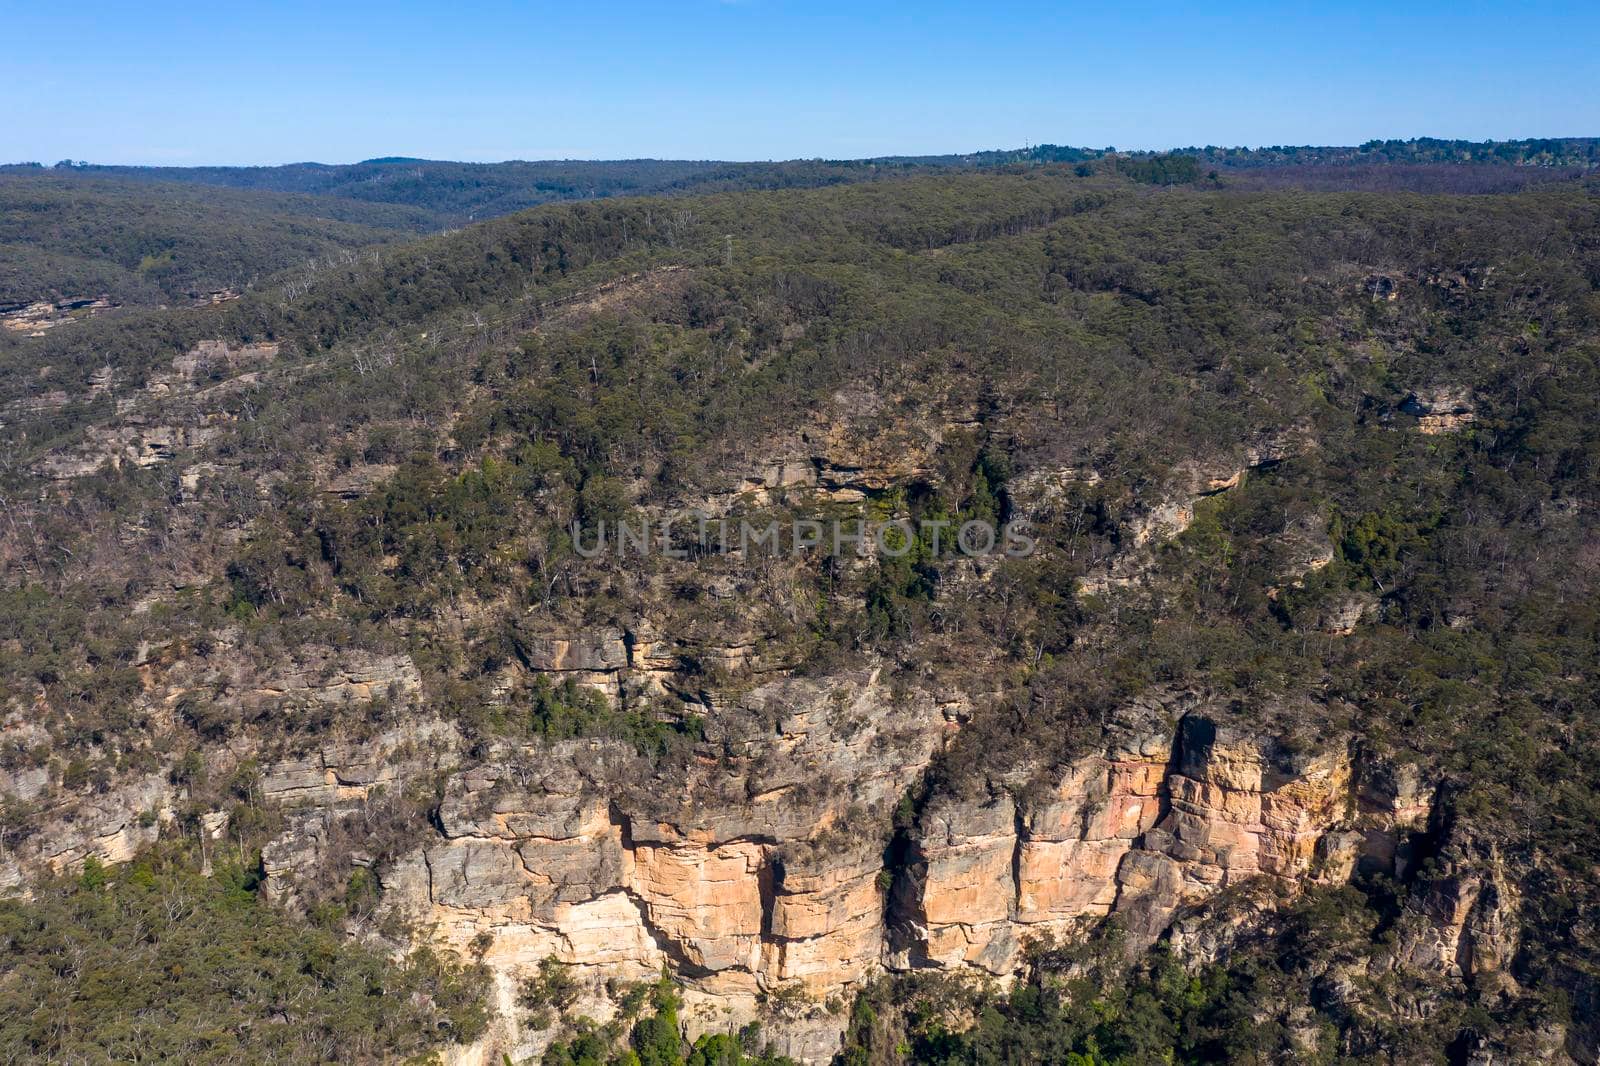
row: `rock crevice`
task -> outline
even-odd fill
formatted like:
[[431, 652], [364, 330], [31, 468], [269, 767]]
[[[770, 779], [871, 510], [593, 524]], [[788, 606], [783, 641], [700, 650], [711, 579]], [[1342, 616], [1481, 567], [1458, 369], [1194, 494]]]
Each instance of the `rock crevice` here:
[[[386, 897], [462, 951], [487, 934], [486, 962], [512, 980], [551, 956], [593, 979], [645, 980], [667, 965], [685, 985], [691, 1019], [754, 1018], [771, 995], [794, 989], [818, 1005], [887, 970], [934, 968], [1008, 977], [1020, 971], [1029, 939], [1073, 933], [1085, 923], [1116, 914], [1137, 943], [1148, 943], [1228, 888], [1261, 878], [1287, 886], [1348, 879], [1361, 867], [1397, 871], [1408, 861], [1406, 837], [1426, 824], [1431, 802], [1413, 773], [1345, 745], [1310, 754], [1292, 752], [1280, 740], [1237, 731], [1212, 712], [1191, 710], [1175, 718], [1152, 715], [1028, 786], [993, 786], [977, 799], [935, 794], [889, 847], [883, 820], [837, 828], [903, 794], [927, 758], [883, 776], [875, 797], [855, 797], [798, 785], [745, 793], [777, 797], [728, 806], [690, 803], [673, 813], [618, 784], [629, 757], [604, 742], [577, 741], [516, 751], [453, 776], [436, 815], [436, 837], [383, 872]], [[1412, 954], [1436, 968], [1484, 971], [1507, 952], [1496, 885], [1463, 884], [1456, 897], [1442, 891], [1434, 909], [1470, 934], [1467, 946], [1418, 938]], [[833, 694], [796, 713], [812, 723], [797, 743], [822, 747], [839, 742], [821, 706], [854, 707]], [[812, 1024], [836, 1038], [841, 1019], [818, 1008]], [[269, 872], [290, 879], [293, 869], [280, 863]]]

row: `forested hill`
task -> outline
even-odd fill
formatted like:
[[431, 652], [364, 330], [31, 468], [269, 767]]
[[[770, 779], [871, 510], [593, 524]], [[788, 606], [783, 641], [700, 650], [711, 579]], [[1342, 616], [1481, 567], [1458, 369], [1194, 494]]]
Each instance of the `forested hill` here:
[[[758, 162], [639, 159], [605, 161], [565, 160], [471, 163], [388, 156], [350, 164], [299, 163], [253, 167], [189, 167], [58, 165], [51, 170], [118, 181], [182, 183], [316, 195], [373, 203], [399, 204], [432, 211], [455, 223], [487, 218], [558, 200], [816, 186], [948, 170], [1085, 162], [1113, 155], [1137, 159], [1165, 153], [1043, 144], [1021, 148], [920, 156], [886, 156], [849, 160], [804, 159]], [[1259, 168], [1314, 165], [1325, 168], [1380, 166], [1435, 166], [1592, 168], [1600, 164], [1600, 138], [1557, 138], [1478, 142], [1427, 138], [1375, 141], [1352, 147], [1298, 146], [1181, 148], [1173, 151], [1193, 157], [1207, 167]], [[32, 167], [10, 167], [3, 170], [26, 171]]]
[[445, 221], [429, 210], [406, 206], [266, 191], [243, 191], [170, 182], [150, 183], [99, 177], [60, 169], [0, 168], [0, 312], [28, 303], [104, 296], [113, 305], [181, 303], [217, 290], [240, 290], [281, 270], [345, 250], [406, 238], [444, 227]]
[[[283, 980], [331, 1059], [359, 1061], [440, 1039], [553, 1064], [684, 1059], [677, 1024], [714, 1038], [756, 1019], [793, 1059], [848, 1062], [1435, 1062], [1440, 1047], [1492, 1048], [1500, 1061], [1593, 1060], [1600, 1049], [1600, 845], [1600, 610], [1600, 196], [1593, 176], [1494, 196], [1244, 190], [1187, 155], [1069, 161], [810, 188], [559, 203], [282, 272], [223, 305], [109, 314], [0, 344], [0, 692], [0, 883], [35, 886], [35, 900], [0, 907], [0, 997], [64, 1004], [52, 1026], [0, 1008], [0, 1039], [25, 1061], [62, 1061], [132, 1031], [92, 994], [112, 979], [133, 988], [163, 1047], [260, 1050], [293, 1034], [257, 1020], [255, 998], [167, 976], [210, 947], [159, 904], [181, 890], [254, 983]], [[760, 523], [826, 518], [913, 522], [901, 555], [758, 554], [699, 542], [643, 558], [583, 557], [574, 533], [709, 513]], [[942, 553], [918, 524], [1029, 521], [1038, 550], [1017, 559]], [[142, 931], [134, 955], [171, 954], [149, 972], [95, 950], [118, 909]], [[369, 951], [374, 934], [470, 963], [460, 972], [420, 957], [397, 972]], [[258, 919], [299, 928], [275, 963], [247, 950]], [[337, 975], [353, 971], [389, 993], [352, 1009]], [[490, 975], [503, 990], [490, 1023], [472, 1007]]]
[[0, 167], [0, 314], [43, 300], [49, 305], [10, 325], [26, 335], [118, 306], [180, 303], [242, 291], [276, 272], [371, 245], [507, 214], [554, 201], [826, 186], [965, 171], [1012, 170], [1067, 164], [1083, 173], [1108, 170], [1134, 182], [1161, 184], [1205, 183], [1253, 188], [1495, 193], [1581, 177], [1600, 161], [1600, 140], [1579, 138], [1470, 143], [1422, 138], [1349, 147], [1188, 148], [1162, 154], [1052, 145], [934, 156], [759, 162], [653, 160], [469, 163], [390, 157], [343, 165], [301, 163], [269, 167], [167, 167], [19, 164]]
[[1593, 168], [1600, 164], [1600, 137], [1535, 138], [1477, 142], [1464, 140], [1422, 137], [1405, 140], [1393, 139], [1369, 141], [1355, 147], [1306, 146], [1275, 146], [1255, 148], [1223, 148], [1185, 149], [1181, 151], [1200, 154], [1208, 159], [1246, 166], [1269, 166], [1309, 163], [1330, 166], [1369, 164], [1439, 164]]
[[965, 165], [960, 158], [838, 161], [806, 160], [769, 163], [651, 160], [468, 163], [395, 157], [339, 165], [300, 163], [269, 167], [140, 167], [81, 165], [49, 168], [52, 172], [131, 183], [183, 183], [236, 189], [299, 193], [362, 203], [403, 205], [436, 213], [442, 221], [454, 225], [498, 216], [553, 201], [609, 197], [828, 185]]
[[966, 164], [952, 156], [948, 160], [802, 161], [769, 164], [666, 161], [552, 162], [483, 164], [387, 159], [346, 166], [306, 164], [259, 168], [196, 168], [73, 166], [0, 166], [0, 314], [10, 315], [40, 301], [48, 305], [11, 320], [12, 332], [41, 333], [81, 317], [118, 308], [187, 303], [219, 292], [230, 298], [286, 267], [302, 268], [370, 246], [504, 215], [548, 202], [650, 194], [677, 194], [832, 185], [933, 172]]
[[[264, 168], [194, 168], [67, 166], [0, 166], [0, 315], [42, 301], [51, 305], [10, 324], [23, 334], [43, 332], [88, 314], [125, 307], [188, 303], [219, 292], [231, 297], [277, 272], [351, 254], [364, 247], [450, 228], [555, 201], [636, 195], [820, 186], [909, 175], [941, 168], [919, 161], [800, 162], [761, 164], [656, 161], [471, 164], [386, 158], [348, 166], [304, 164]], [[74, 310], [91, 300], [105, 306]]]

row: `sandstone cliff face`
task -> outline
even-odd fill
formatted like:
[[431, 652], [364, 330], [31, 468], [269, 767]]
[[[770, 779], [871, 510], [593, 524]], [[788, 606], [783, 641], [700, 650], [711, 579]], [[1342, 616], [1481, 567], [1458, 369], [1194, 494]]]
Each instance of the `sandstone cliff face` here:
[[[935, 797], [895, 847], [886, 814], [934, 754], [948, 724], [926, 693], [891, 693], [873, 673], [825, 681], [788, 679], [761, 686], [744, 699], [751, 720], [774, 722], [778, 754], [699, 767], [679, 783], [652, 781], [630, 748], [602, 740], [505, 746], [449, 775], [432, 837], [380, 872], [388, 903], [459, 951], [480, 953], [496, 974], [501, 1020], [487, 1047], [519, 1056], [534, 1055], [552, 1034], [528, 1029], [516, 1004], [517, 985], [548, 957], [572, 967], [586, 989], [582, 1012], [604, 1018], [612, 1008], [604, 983], [648, 979], [667, 966], [686, 987], [690, 1024], [699, 1032], [762, 1018], [770, 1036], [807, 1061], [825, 1061], [836, 1046], [845, 1018], [825, 1007], [884, 970], [933, 968], [1008, 977], [1021, 969], [1029, 939], [1072, 931], [1084, 921], [1118, 914], [1137, 943], [1148, 943], [1227, 888], [1267, 882], [1287, 891], [1316, 880], [1346, 880], [1363, 864], [1392, 871], [1406, 863], [1408, 833], [1426, 825], [1431, 801], [1412, 774], [1337, 743], [1313, 755], [1287, 752], [1276, 739], [1239, 732], [1191, 696], [1139, 709], [1108, 735], [1104, 746], [1051, 771], [1042, 787], [999, 787], [979, 798]], [[319, 846], [316, 817], [359, 802], [373, 784], [435, 765], [451, 745], [442, 734], [421, 745], [382, 740], [366, 748], [273, 768], [267, 779], [277, 794], [306, 804], [307, 814], [267, 856], [274, 891], [288, 892]], [[1471, 966], [1492, 967], [1502, 915], [1475, 881], [1465, 902], [1439, 899], [1440, 914], [1474, 926]], [[1460, 949], [1419, 939], [1410, 963], [1436, 969], [1459, 965]], [[605, 640], [593, 652], [550, 648], [553, 664], [604, 665]], [[769, 1007], [779, 999], [788, 1009], [775, 1023]], [[724, 749], [737, 754], [741, 737], [728, 736]]]
[[31, 778], [25, 783], [36, 791], [47, 808], [57, 812], [50, 832], [33, 835], [19, 851], [0, 847], [0, 890], [26, 889], [29, 876], [44, 872], [58, 873], [78, 868], [90, 855], [108, 863], [125, 862], [158, 838], [163, 825], [171, 820], [177, 792], [162, 773], [132, 779], [107, 792], [77, 803], [46, 795], [44, 783]]
[[[458, 952], [479, 952], [496, 973], [502, 1024], [492, 1039], [496, 1049], [532, 1055], [551, 1034], [525, 1030], [515, 1001], [518, 983], [548, 957], [576, 968], [587, 989], [582, 1012], [604, 1019], [613, 1008], [604, 983], [651, 979], [667, 965], [685, 984], [691, 1022], [700, 1030], [753, 1020], [769, 996], [810, 1004], [795, 1025], [765, 1019], [768, 1032], [805, 1059], [826, 1059], [837, 1042], [843, 1018], [822, 1012], [821, 1002], [880, 972], [885, 950], [887, 812], [926, 766], [947, 726], [938, 704], [925, 693], [892, 693], [876, 670], [822, 680], [783, 679], [760, 686], [741, 700], [748, 732], [721, 736], [724, 760], [691, 765], [688, 780], [658, 781], [629, 745], [584, 739], [553, 744], [506, 744], [468, 760], [444, 725], [416, 738], [387, 737], [273, 765], [263, 779], [270, 795], [297, 808], [291, 828], [264, 856], [271, 892], [292, 897], [297, 875], [327, 860], [332, 819], [416, 775], [443, 769], [448, 774], [432, 837], [380, 871], [387, 904]], [[555, 644], [542, 652], [553, 669], [604, 667], [607, 640], [592, 645]], [[446, 767], [451, 752], [462, 761], [452, 773]]]
[[[1087, 922], [1116, 916], [1138, 947], [1169, 933], [1193, 957], [1222, 953], [1227, 929], [1189, 920], [1228, 891], [1254, 888], [1275, 899], [1315, 882], [1345, 882], [1363, 868], [1405, 874], [1413, 835], [1429, 824], [1432, 796], [1414, 772], [1369, 756], [1340, 735], [1295, 748], [1270, 732], [1246, 732], [1198, 693], [1172, 694], [1114, 715], [1098, 745], [1061, 764], [1009, 767], [975, 796], [936, 794], [896, 829], [891, 813], [959, 727], [974, 696], [925, 677], [888, 679], [882, 666], [809, 678], [791, 677], [753, 612], [709, 611], [710, 624], [688, 624], [664, 605], [625, 622], [584, 627], [544, 615], [512, 621], [500, 699], [510, 707], [533, 678], [576, 681], [620, 702], [666, 694], [707, 711], [707, 739], [683, 773], [667, 777], [621, 742], [469, 743], [455, 726], [424, 714], [423, 678], [408, 656], [307, 646], [269, 668], [247, 668], [229, 653], [238, 635], [222, 634], [212, 655], [164, 661], [161, 647], [139, 654], [152, 702], [182, 714], [188, 701], [225, 700], [248, 718], [321, 720], [329, 708], [386, 705], [382, 727], [291, 754], [238, 750], [262, 761], [261, 799], [285, 813], [286, 830], [262, 853], [268, 894], [293, 902], [303, 880], [340, 865], [373, 866], [387, 907], [443, 946], [482, 958], [495, 974], [497, 1025], [461, 1062], [533, 1058], [555, 1033], [532, 1028], [518, 989], [549, 958], [569, 967], [583, 990], [574, 1011], [604, 1020], [615, 1008], [609, 983], [649, 980], [667, 967], [683, 985], [693, 1033], [761, 1020], [767, 1036], [803, 1062], [826, 1061], [837, 1048], [849, 995], [881, 972], [926, 969], [1008, 979], [1023, 969], [1030, 940], [1073, 934]], [[1457, 977], [1503, 974], [1516, 947], [1516, 897], [1495, 856], [1464, 840], [1410, 919], [1397, 964]], [[889, 439], [871, 453], [836, 425], [801, 434], [709, 509], [797, 492], [850, 501], [912, 476], [930, 477], [939, 436], [964, 431], [958, 410], [916, 439]], [[1120, 534], [1128, 549], [1090, 570], [1083, 587], [1101, 593], [1143, 584], [1160, 544], [1193, 522], [1196, 505], [1307, 445], [1283, 433], [1135, 494]], [[0, 882], [20, 880], [24, 864], [63, 869], [91, 853], [123, 859], [156, 834], [181, 795], [157, 776], [138, 793], [85, 808], [75, 828], [42, 835], [52, 847], [0, 867]], [[377, 861], [346, 824], [377, 821], [395, 796], [425, 784], [432, 821], [384, 839], [400, 848]], [[1018, 514], [1045, 520], [1096, 473], [1060, 468], [1021, 477], [1013, 488]], [[1323, 525], [1304, 525], [1285, 538], [1283, 582], [1294, 581], [1332, 557]], [[748, 576], [718, 575], [705, 583], [709, 599], [758, 601]], [[241, 361], [229, 350], [204, 350], [174, 371], [185, 381]], [[1353, 618], [1330, 619], [1330, 632], [1346, 632], [1370, 605], [1356, 604]], [[360, 495], [365, 473], [327, 491]]]
[[1222, 890], [1262, 876], [1292, 883], [1350, 877], [1359, 861], [1392, 870], [1402, 854], [1404, 833], [1425, 823], [1428, 807], [1412, 786], [1395, 791], [1392, 768], [1337, 750], [1302, 758], [1284, 755], [1272, 740], [1232, 732], [1201, 712], [1190, 712], [1166, 735], [1152, 731], [1115, 740], [1107, 750], [1070, 764], [1042, 799], [1018, 801], [1005, 796], [980, 804], [939, 804], [926, 817], [901, 894], [911, 940], [901, 960], [907, 965], [974, 966], [1002, 976], [1018, 968], [1021, 944], [1034, 935], [1069, 932], [1081, 919], [1119, 914], [1137, 941], [1149, 942], [1166, 930], [1176, 916], [1205, 902]]
[[[517, 1001], [520, 983], [549, 958], [570, 967], [583, 989], [576, 1011], [603, 1020], [615, 1009], [608, 982], [649, 980], [667, 967], [684, 986], [691, 1030], [724, 1029], [760, 1018], [767, 1036], [803, 1062], [826, 1061], [837, 1047], [850, 994], [883, 971], [930, 969], [1008, 979], [1023, 968], [1028, 944], [1115, 915], [1139, 946], [1170, 932], [1198, 955], [1220, 951], [1209, 927], [1185, 921], [1228, 889], [1269, 884], [1280, 895], [1312, 882], [1345, 882], [1363, 867], [1404, 873], [1411, 834], [1429, 823], [1431, 796], [1412, 772], [1366, 756], [1340, 736], [1292, 752], [1278, 736], [1244, 731], [1197, 693], [1155, 700], [1114, 716], [1099, 745], [1062, 764], [1015, 766], [976, 796], [936, 795], [896, 832], [891, 813], [960, 725], [970, 694], [869, 670], [791, 678], [751, 617], [702, 632], [648, 616], [626, 624], [564, 628], [549, 618], [512, 624], [504, 700], [534, 677], [576, 681], [621, 701], [668, 693], [709, 710], [707, 743], [682, 774], [666, 778], [625, 744], [601, 740], [470, 745], [455, 726], [423, 714], [422, 676], [408, 657], [309, 646], [267, 670], [241, 666], [225, 633], [211, 656], [165, 661], [159, 646], [139, 654], [152, 701], [181, 714], [188, 701], [223, 699], [254, 720], [319, 717], [328, 708], [385, 705], [387, 727], [287, 755], [239, 750], [262, 761], [261, 799], [285, 812], [286, 829], [262, 854], [269, 895], [294, 901], [301, 879], [340, 865], [374, 866], [387, 907], [443, 946], [482, 958], [495, 974], [497, 1026], [462, 1062], [534, 1057], [555, 1033], [534, 1029]], [[1438, 882], [1417, 913], [1401, 964], [1454, 975], [1502, 972], [1515, 946], [1515, 900], [1505, 878], [1482, 874], [1485, 858], [1462, 844], [1458, 875]], [[41, 835], [50, 852], [10, 858], [0, 880], [20, 881], [24, 866], [66, 868], [89, 854], [124, 859], [157, 833], [182, 791], [158, 777], [84, 810], [72, 828]], [[1102, 588], [1135, 582], [1155, 544], [1192, 520], [1195, 499], [1234, 488], [1249, 470], [1278, 460], [1292, 445], [1267, 441], [1236, 464], [1184, 470], [1171, 495], [1136, 509], [1129, 557], [1099, 574]], [[827, 437], [804, 463], [762, 475], [762, 489], [800, 488], [843, 499], [878, 486], [856, 475], [872, 465]], [[433, 818], [378, 863], [345, 823], [376, 819], [398, 793], [438, 782]], [[1076, 474], [1058, 473], [1017, 494], [1023, 513], [1046, 513]], [[1324, 562], [1320, 528], [1306, 532], [1301, 571]], [[735, 679], [725, 686], [704, 680], [711, 670]]]

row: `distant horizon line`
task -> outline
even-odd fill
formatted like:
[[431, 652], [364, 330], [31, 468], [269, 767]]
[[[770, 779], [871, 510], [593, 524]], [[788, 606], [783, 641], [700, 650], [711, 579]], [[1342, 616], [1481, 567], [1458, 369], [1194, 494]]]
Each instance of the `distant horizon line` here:
[[675, 156], [578, 156], [510, 157], [499, 159], [460, 159], [424, 156], [384, 155], [346, 162], [329, 162], [307, 159], [270, 163], [107, 163], [69, 157], [50, 164], [36, 160], [19, 160], [0, 163], [0, 169], [29, 169], [264, 170], [298, 167], [339, 168], [380, 165], [453, 164], [468, 166], [501, 166], [511, 164], [677, 163], [707, 165], [749, 165], [797, 163], [865, 163], [974, 158], [1051, 149], [1101, 154], [1156, 155], [1178, 153], [1290, 151], [1357, 151], [1370, 146], [1418, 144], [1513, 145], [1541, 142], [1600, 142], [1600, 134], [1471, 139], [1418, 135], [1406, 138], [1372, 138], [1355, 144], [1267, 143], [1250, 145], [1196, 144], [1150, 148], [1078, 145], [1041, 141], [1010, 148], [990, 148], [961, 151], [842, 156], [811, 155], [776, 158], [730, 158]]

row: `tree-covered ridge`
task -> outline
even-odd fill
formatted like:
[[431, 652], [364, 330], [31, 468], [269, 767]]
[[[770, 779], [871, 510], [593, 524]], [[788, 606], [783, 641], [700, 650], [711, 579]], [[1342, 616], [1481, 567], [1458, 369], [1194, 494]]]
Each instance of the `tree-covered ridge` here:
[[1242, 166], [1271, 166], [1304, 163], [1339, 165], [1370, 163], [1393, 164], [1478, 164], [1593, 168], [1600, 163], [1600, 138], [1587, 137], [1518, 139], [1479, 142], [1456, 139], [1422, 137], [1403, 140], [1397, 139], [1373, 140], [1354, 147], [1278, 146], [1251, 148], [1228, 148], [1212, 146], [1197, 150], [1207, 159]]
[[[474, 163], [391, 157], [346, 164], [297, 163], [278, 166], [218, 167], [109, 166], [65, 161], [49, 169], [58, 175], [132, 183], [173, 182], [319, 196], [424, 209], [457, 222], [486, 219], [554, 201], [625, 195], [652, 195], [823, 186], [895, 176], [929, 175], [944, 171], [1090, 162], [1104, 158], [1148, 159], [1172, 152], [1198, 157], [1206, 164], [1253, 167], [1311, 163], [1333, 167], [1366, 164], [1448, 164], [1591, 167], [1600, 162], [1600, 138], [1552, 138], [1477, 142], [1423, 137], [1406, 140], [1371, 141], [1359, 146], [1186, 147], [1152, 151], [1048, 144], [939, 155], [745, 162], [641, 159], [601, 161], [565, 160]], [[46, 169], [36, 165], [11, 165], [0, 171], [25, 174]]]
[[142, 185], [61, 175], [53, 170], [34, 173], [14, 168], [0, 171], [0, 309], [34, 301], [105, 295], [118, 304], [186, 303], [193, 296], [228, 288], [240, 290], [285, 268], [358, 247], [414, 236], [441, 225], [430, 213], [409, 208], [272, 193], [245, 193], [175, 184]]
[[822, 186], [930, 171], [963, 164], [951, 159], [805, 160], [765, 163], [657, 160], [501, 162], [476, 163], [394, 158], [339, 165], [305, 163], [271, 167], [144, 167], [81, 164], [48, 168], [0, 167], [0, 174], [48, 173], [70, 180], [95, 180], [134, 187], [154, 183], [179, 183], [246, 191], [309, 195], [345, 203], [400, 205], [429, 213], [453, 225], [495, 217], [551, 202], [625, 196]]
[[[1548, 1017], [1582, 1031], [1592, 994], [1596, 768], [1596, 397], [1600, 395], [1600, 200], [1583, 184], [1491, 197], [1242, 192], [1207, 182], [1170, 186], [1074, 165], [832, 188], [556, 205], [295, 276], [222, 309], [104, 320], [7, 354], [15, 398], [46, 386], [72, 392], [66, 408], [9, 421], [5, 675], [43, 736], [5, 751], [10, 768], [47, 767], [64, 788], [96, 790], [222, 744], [297, 745], [392, 723], [397, 707], [381, 699], [300, 716], [261, 714], [221, 686], [189, 693], [170, 715], [140, 702], [144, 674], [211, 656], [270, 665], [318, 643], [412, 656], [427, 704], [478, 741], [613, 736], [633, 740], [663, 789], [731, 755], [742, 711], [685, 694], [614, 702], [562, 685], [505, 689], [506, 664], [532, 658], [525, 621], [581, 633], [650, 613], [676, 633], [717, 632], [740, 602], [788, 670], [819, 678], [862, 661], [983, 697], [903, 811], [903, 830], [930, 796], [1027, 788], [1012, 772], [1073, 758], [1128, 701], [1173, 688], [1206, 692], [1234, 719], [1307, 739], [1343, 734], [1438, 777], [1455, 817], [1468, 819], [1527, 874], [1519, 989], [1448, 989], [1433, 1034], [1514, 1040]], [[980, 997], [939, 1022], [857, 1040], [887, 1061], [1210, 1060], [1255, 1027], [1262, 1058], [1282, 1053], [1292, 1028], [1281, 1015], [1327, 973], [1316, 953], [1364, 955], [1437, 874], [1424, 860], [1405, 884], [1361, 883], [1288, 914], [1286, 936], [1218, 971], [1180, 976], [1163, 958], [1063, 995], [1064, 964], [1006, 998]], [[578, 559], [570, 524], [676, 511], [743, 483], [774, 442], [842, 423], [895, 459], [913, 450], [895, 431], [937, 425], [938, 439], [908, 472], [864, 486], [840, 513], [900, 517], [1031, 514], [1043, 550], [985, 573], [925, 552], [848, 567], [824, 554], [764, 570], [715, 553], [615, 568]], [[171, 397], [145, 385], [198, 339], [279, 342], [280, 363], [177, 412], [224, 427], [192, 456], [213, 464], [188, 486], [162, 465], [101, 470], [62, 488], [30, 467], [115, 417], [124, 398], [166, 418]], [[1376, 996], [1326, 1020], [1349, 1060], [1425, 1060], [1417, 1039]], [[750, 683], [733, 670], [691, 663], [705, 691]], [[738, 505], [799, 514], [818, 503], [799, 492]], [[88, 393], [109, 352], [119, 376], [110, 395]], [[7, 806], [16, 836], [33, 831], [34, 812]], [[1278, 951], [1331, 928], [1343, 943]], [[858, 454], [825, 473], [845, 481], [865, 464]], [[170, 658], [141, 673], [152, 636]], [[1153, 525], [1175, 500], [1188, 522]], [[622, 1053], [612, 1032], [593, 1060]], [[156, 718], [180, 723], [152, 743]]]
[[1041, 144], [1020, 149], [977, 152], [964, 156], [932, 157], [925, 161], [987, 166], [1051, 163], [1079, 163], [1116, 154], [1136, 159], [1169, 153], [1192, 155], [1209, 165], [1223, 163], [1238, 167], [1263, 167], [1310, 164], [1334, 167], [1370, 164], [1455, 164], [1578, 167], [1592, 168], [1600, 163], [1600, 138], [1586, 137], [1513, 139], [1504, 141], [1477, 141], [1422, 137], [1406, 139], [1371, 140], [1358, 146], [1192, 146], [1153, 151], [1118, 152], [1117, 148], [1094, 148]]
[[[1127, 471], [1083, 506], [1116, 508], [1115, 494], [1192, 454], [1227, 450], [1254, 425], [1311, 422], [1325, 447], [1297, 491], [1315, 505], [1340, 485], [1360, 485], [1339, 510], [1351, 525], [1393, 512], [1388, 489], [1365, 485], [1358, 461], [1425, 468], [1448, 444], [1419, 449], [1370, 415], [1437, 379], [1492, 391], [1504, 370], [1482, 363], [1484, 331], [1499, 343], [1565, 347], [1584, 327], [1592, 200], [1579, 194], [1499, 203], [1251, 196], [1129, 197], [1070, 176], [978, 179], [695, 202], [684, 221], [654, 204], [560, 208], [399, 251], [373, 268], [335, 274], [295, 302], [245, 301], [227, 313], [243, 335], [285, 338], [306, 352], [465, 306], [488, 308], [513, 284], [566, 288], [598, 270], [674, 265], [688, 270], [640, 316], [522, 334], [539, 316], [535, 305], [503, 327], [483, 327], [480, 356], [444, 361], [403, 340], [382, 376], [337, 359], [258, 394], [233, 446], [249, 466], [297, 468], [289, 443], [333, 451], [337, 463], [400, 463], [387, 489], [345, 509], [290, 495], [282, 514], [321, 530], [323, 562], [282, 571], [275, 552], [251, 548], [235, 559], [231, 594], [267, 609], [342, 587], [366, 612], [417, 611], [452, 580], [499, 588], [523, 566], [500, 549], [532, 529], [554, 538], [569, 517], [598, 507], [604, 488], [646, 476], [644, 502], [670, 501], [682, 478], [704, 477], [707, 451], [754, 438], [866, 371], [885, 389], [945, 390], [976, 370], [995, 412], [990, 441], [1005, 441], [1011, 420], [1046, 399], [1071, 417], [1043, 443], [1019, 436], [1014, 464], [1056, 453]], [[1505, 258], [1493, 242], [1547, 241], [1568, 249], [1557, 261], [1516, 261], [1517, 280], [1472, 296], [1418, 279], [1413, 295], [1392, 307], [1370, 300], [1361, 277], [1326, 276], [1391, 231], [1443, 264]], [[1584, 374], [1579, 350], [1548, 366], [1546, 394], [1572, 403]], [[1127, 424], [1127, 402], [1155, 395], [1168, 407], [1161, 426]], [[1563, 470], [1586, 470], [1573, 422], [1562, 422]], [[723, 266], [720, 233], [732, 227], [739, 261]], [[405, 571], [384, 575], [367, 569], [397, 550]], [[1115, 511], [1096, 520], [1108, 544], [1114, 549]], [[1394, 596], [1392, 574], [1362, 579]], [[1580, 484], [1550, 491], [1582, 498], [1591, 490]], [[217, 322], [197, 314], [191, 337]], [[1539, 307], [1537, 331], [1519, 317]], [[1410, 511], [1449, 506], [1399, 501]], [[427, 421], [453, 425], [443, 440]], [[786, 321], [805, 328], [782, 340]], [[877, 227], [859, 238], [861, 216]]]
[[378, 160], [343, 168], [308, 164], [277, 168], [161, 168], [74, 166], [0, 168], [0, 311], [35, 301], [106, 295], [117, 305], [176, 303], [221, 289], [242, 290], [279, 272], [373, 245], [553, 202], [618, 196], [822, 186], [900, 176], [932, 169], [920, 163], [883, 161], [738, 164], [637, 161], [559, 164], [464, 164], [411, 160]]
[[1187, 148], [1164, 153], [1050, 145], [937, 156], [748, 163], [654, 160], [469, 163], [391, 157], [343, 165], [302, 163], [275, 167], [143, 167], [76, 164], [0, 166], [0, 246], [7, 252], [0, 274], [0, 306], [107, 294], [114, 303], [144, 305], [253, 284], [285, 267], [401, 236], [504, 215], [549, 202], [620, 196], [697, 195], [728, 191], [817, 187], [937, 174], [1074, 164], [1085, 174], [1101, 168], [1156, 185], [1238, 179], [1322, 188], [1400, 188], [1417, 191], [1510, 191], [1532, 182], [1577, 176], [1597, 165], [1596, 140], [1579, 138], [1477, 143], [1422, 138], [1345, 147]]

